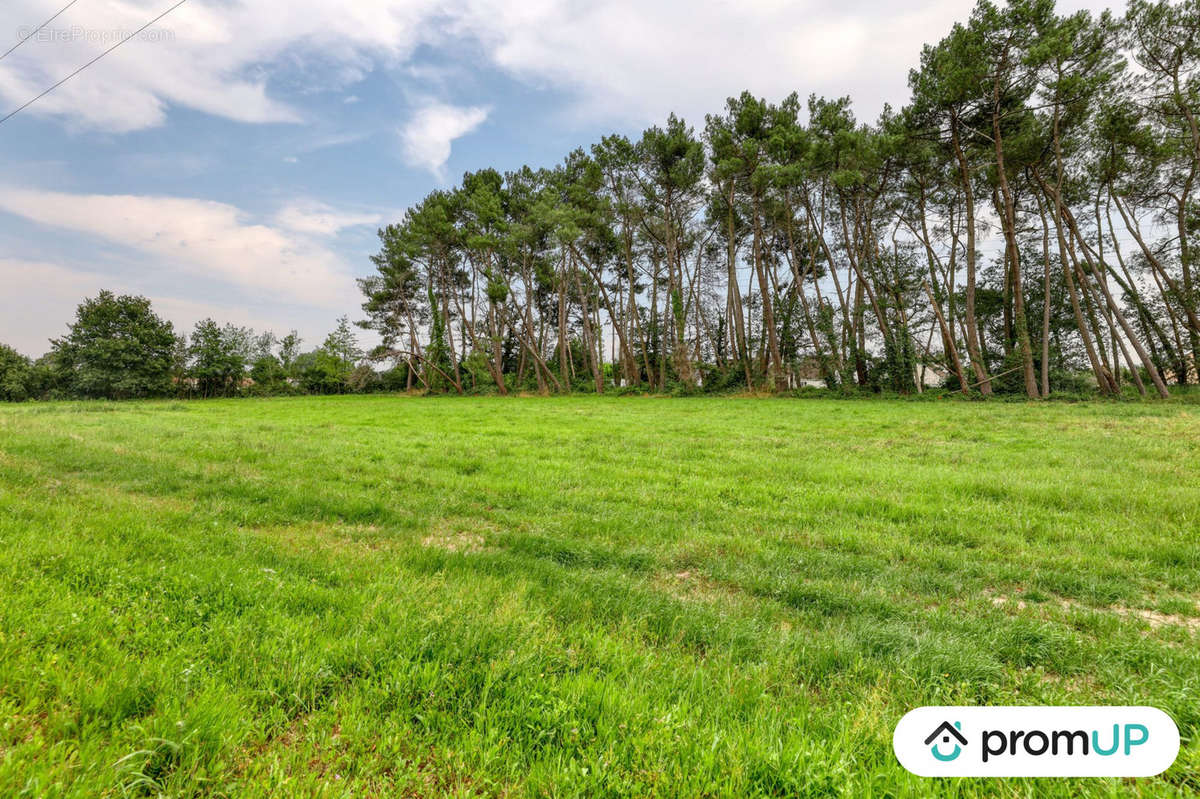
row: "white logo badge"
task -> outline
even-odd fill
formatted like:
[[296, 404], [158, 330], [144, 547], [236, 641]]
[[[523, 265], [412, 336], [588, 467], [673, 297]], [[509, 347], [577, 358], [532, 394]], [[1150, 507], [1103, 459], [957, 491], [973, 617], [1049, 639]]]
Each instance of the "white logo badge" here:
[[1117, 777], [1143, 777], [1156, 775], [1167, 769], [1177, 757], [1180, 743], [1178, 728], [1168, 715], [1157, 708], [1132, 706], [1046, 707], [921, 707], [908, 712], [896, 726], [892, 745], [899, 761], [909, 772], [926, 777], [982, 776]]

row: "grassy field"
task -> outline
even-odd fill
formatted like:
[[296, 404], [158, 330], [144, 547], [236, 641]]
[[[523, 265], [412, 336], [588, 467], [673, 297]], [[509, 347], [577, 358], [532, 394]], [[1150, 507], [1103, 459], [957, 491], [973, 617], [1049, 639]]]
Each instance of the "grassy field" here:
[[[1171, 404], [1011, 404], [743, 399], [547, 399], [347, 397], [165, 403], [20, 405], [0, 409], [0, 796], [652, 796], [1196, 795], [1200, 784], [1200, 406]], [[923, 780], [904, 773], [891, 755], [891, 730], [904, 711], [921, 704], [1154, 704], [1175, 716], [1185, 740], [1179, 760], [1163, 777], [1141, 781]]]

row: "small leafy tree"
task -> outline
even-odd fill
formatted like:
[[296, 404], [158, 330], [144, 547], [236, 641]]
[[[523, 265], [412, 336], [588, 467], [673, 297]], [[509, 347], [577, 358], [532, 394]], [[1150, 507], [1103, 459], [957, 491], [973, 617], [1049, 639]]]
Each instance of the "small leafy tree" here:
[[270, 352], [259, 357], [252, 365], [250, 371], [250, 376], [253, 381], [258, 393], [268, 393], [280, 390], [286, 385], [287, 374], [279, 359]]
[[29, 359], [19, 353], [14, 349], [6, 345], [0, 344], [0, 401], [19, 402], [29, 398], [32, 367]]
[[296, 366], [305, 389], [311, 392], [324, 394], [345, 392], [351, 386], [351, 376], [363, 355], [348, 318], [344, 316], [337, 319], [337, 325], [317, 350], [299, 356], [296, 360]]
[[358, 347], [357, 338], [347, 316], [342, 316], [337, 321], [336, 327], [326, 338], [320, 349], [336, 360], [340, 374], [348, 375], [363, 356], [363, 351]]
[[293, 378], [297, 376], [299, 371], [295, 369], [295, 362], [300, 354], [301, 338], [296, 330], [293, 330], [280, 341], [279, 348], [279, 362], [287, 378]]
[[197, 323], [191, 337], [188, 349], [191, 376], [196, 380], [198, 389], [203, 397], [227, 396], [239, 387], [246, 368], [245, 341], [244, 330], [228, 325], [220, 327], [210, 318]]
[[302, 354], [297, 360], [297, 366], [300, 372], [302, 385], [305, 390], [312, 393], [325, 394], [341, 393], [345, 389], [347, 372], [342, 371], [340, 361], [323, 348], [312, 352]]
[[65, 375], [70, 390], [82, 397], [120, 399], [166, 395], [171, 390], [171, 373], [177, 339], [172, 324], [160, 318], [152, 311], [150, 302], [146, 297], [124, 295], [118, 296], [107, 290], [78, 306], [75, 319], [64, 338], [53, 341], [54, 354]]

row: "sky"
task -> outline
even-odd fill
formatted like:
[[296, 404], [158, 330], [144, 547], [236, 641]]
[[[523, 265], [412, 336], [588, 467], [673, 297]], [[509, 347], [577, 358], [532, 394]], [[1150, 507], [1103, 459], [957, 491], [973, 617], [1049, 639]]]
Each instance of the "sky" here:
[[[660, 0], [187, 0], [181, 7], [0, 126], [0, 341], [36, 358], [64, 333], [78, 303], [103, 289], [143, 295], [182, 333], [205, 317], [283, 334], [294, 328], [315, 347], [343, 314], [358, 318], [361, 300], [354, 278], [370, 274], [379, 230], [432, 190], [452, 185], [465, 170], [552, 166], [570, 151], [616, 131], [632, 137], [674, 112], [697, 127], [743, 89], [773, 101], [792, 93], [853, 97], [859, 118], [873, 119], [887, 102], [899, 108], [907, 100], [907, 72], [917, 64], [922, 44], [937, 40], [971, 11], [967, 0]], [[171, 7], [176, 0], [80, 0], [0, 62], [0, 116], [6, 115]], [[70, 0], [5, 0], [0, 15], [0, 52], [10, 49]], [[1101, 10], [1110, 4], [1096, 0], [1059, 0], [1060, 11]]]

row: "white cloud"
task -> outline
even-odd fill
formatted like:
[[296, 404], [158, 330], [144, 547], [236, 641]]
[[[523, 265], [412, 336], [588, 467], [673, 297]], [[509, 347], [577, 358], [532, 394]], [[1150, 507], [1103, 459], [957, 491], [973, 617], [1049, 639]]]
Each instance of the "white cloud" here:
[[411, 165], [427, 169], [440, 179], [444, 179], [444, 168], [450, 156], [452, 142], [471, 132], [486, 120], [490, 110], [483, 107], [458, 107], [445, 104], [435, 103], [419, 109], [400, 131], [405, 160]]
[[[229, 204], [186, 198], [121, 195], [81, 195], [46, 191], [0, 188], [0, 209], [49, 227], [86, 234], [142, 253], [147, 269], [164, 270], [209, 282], [218, 281], [271, 299], [345, 311], [358, 301], [357, 290], [347, 265], [317, 237], [300, 234], [297, 230], [252, 223], [240, 209]], [[294, 210], [283, 214], [285, 219], [307, 228], [306, 233], [320, 233], [346, 223], [347, 217], [330, 212], [324, 217]]]
[[[908, 100], [907, 70], [918, 65], [921, 46], [946, 36], [954, 23], [966, 20], [973, 4], [967, 0], [924, 0], [913, 4], [884, 0], [656, 0], [605, 0], [585, 4], [568, 0], [528, 0], [516, 4], [502, 0], [464, 0], [455, 19], [457, 33], [482, 42], [490, 62], [530, 83], [569, 90], [571, 113], [592, 122], [610, 120], [636, 124], [661, 120], [672, 110], [700, 128], [705, 113], [720, 113], [727, 98], [745, 90], [775, 100], [796, 90], [804, 100], [810, 92], [833, 97], [850, 94], [860, 117], [874, 119], [886, 101], [897, 107]], [[1107, 0], [1060, 0], [1060, 10], [1108, 8]]]
[[[30, 108], [27, 113], [59, 115], [80, 126], [118, 132], [142, 129], [163, 123], [168, 105], [179, 105], [247, 123], [301, 122], [302, 112], [268, 96], [267, 84], [275, 74], [319, 65], [330, 89], [355, 81], [376, 64], [403, 60], [411, 52], [437, 5], [433, 0], [361, 0], [346, 5], [319, 0], [192, 0], [152, 27], [156, 37], [133, 39]], [[32, 40], [0, 63], [0, 97], [10, 107], [25, 102], [113, 44], [112, 31], [135, 31], [165, 9], [159, 0], [94, 0], [77, 4], [52, 23], [53, 30], [65, 32]], [[5, 0], [6, 25], [35, 25], [61, 8], [60, 0]]]
[[279, 211], [275, 218], [276, 224], [288, 230], [304, 234], [323, 236], [330, 236], [350, 227], [379, 225], [383, 219], [379, 213], [360, 213], [343, 211], [317, 201], [295, 201]]
[[[134, 131], [162, 123], [167, 105], [174, 103], [247, 123], [296, 122], [302, 118], [296, 111], [266, 96], [265, 81], [236, 74], [254, 49], [266, 55], [269, 41], [258, 41], [249, 50], [238, 47], [233, 22], [219, 8], [193, 3], [183, 6], [153, 28], [156, 39], [138, 38], [129, 42], [32, 106], [28, 112], [64, 116], [76, 124], [116, 132]], [[76, 5], [51, 24], [56, 35], [31, 40], [0, 65], [0, 95], [10, 104], [22, 103], [112, 46], [121, 32], [134, 32], [164, 9], [146, 0], [103, 0], [97, 3]], [[6, 5], [6, 18], [34, 22], [47, 18], [56, 0], [17, 0]]]
[[[345, 88], [379, 65], [411, 67], [411, 55], [422, 45], [456, 56], [459, 64], [477, 70], [476, 56], [530, 84], [567, 90], [574, 113], [592, 118], [640, 122], [660, 119], [673, 109], [699, 125], [705, 112], [719, 111], [724, 98], [745, 89], [773, 99], [795, 91], [854, 96], [862, 117], [873, 117], [885, 100], [899, 106], [907, 98], [906, 70], [916, 64], [921, 44], [938, 39], [971, 10], [965, 0], [929, 0], [915, 5], [876, 0], [658, 0], [607, 0], [585, 4], [568, 0], [367, 0], [342, 5], [322, 0], [192, 0], [154, 27], [169, 34], [156, 41], [132, 41], [29, 109], [29, 113], [55, 114], [78, 124], [113, 131], [136, 130], [161, 123], [169, 105], [179, 105], [249, 123], [303, 121], [302, 112], [270, 96], [270, 80], [300, 74], [306, 90]], [[107, 42], [78, 40], [53, 42], [31, 41], [0, 64], [0, 98], [13, 106], [28, 99], [99, 52]], [[162, 10], [157, 0], [97, 0], [72, 7], [53, 26], [94, 31], [133, 30]], [[32, 24], [56, 11], [60, 0], [7, 0], [5, 19]], [[1061, 0], [1062, 10], [1106, 8], [1105, 0]], [[431, 140], [422, 162], [435, 162], [443, 147]]]

